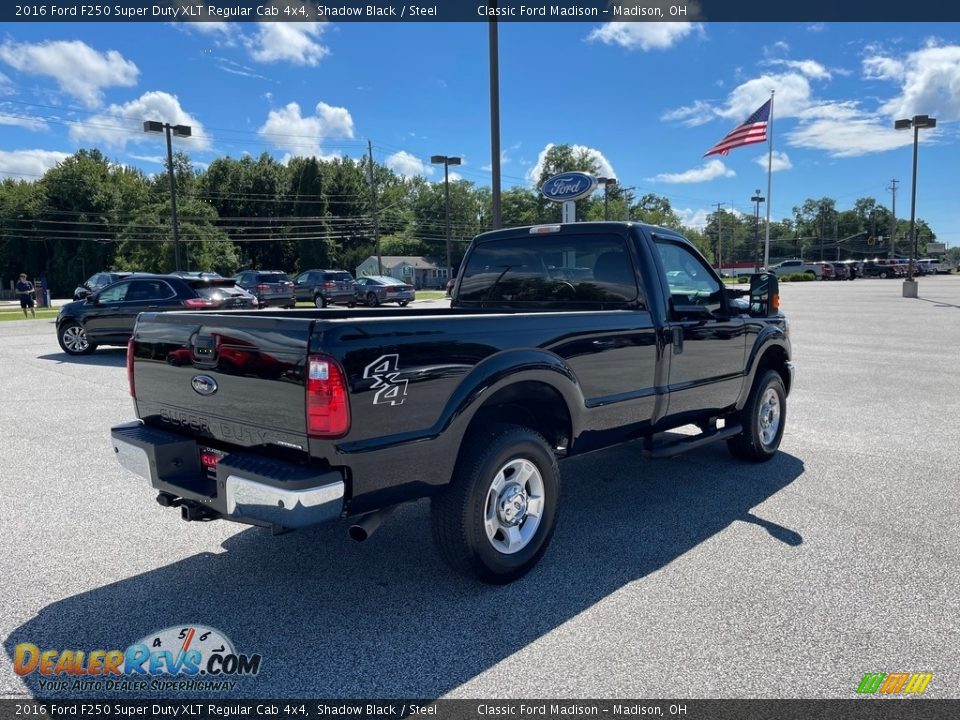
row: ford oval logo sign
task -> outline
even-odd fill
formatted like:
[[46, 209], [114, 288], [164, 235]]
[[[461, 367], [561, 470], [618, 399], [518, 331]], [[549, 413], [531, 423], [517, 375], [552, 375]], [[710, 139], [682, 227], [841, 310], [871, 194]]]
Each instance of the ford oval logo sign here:
[[191, 386], [194, 391], [203, 396], [209, 396], [215, 393], [218, 388], [217, 382], [211, 377], [207, 375], [199, 375], [193, 377], [191, 381]]
[[573, 201], [587, 196], [594, 192], [598, 185], [597, 179], [589, 174], [581, 172], [567, 172], [552, 177], [545, 181], [540, 189], [543, 196], [549, 200], [557, 202]]

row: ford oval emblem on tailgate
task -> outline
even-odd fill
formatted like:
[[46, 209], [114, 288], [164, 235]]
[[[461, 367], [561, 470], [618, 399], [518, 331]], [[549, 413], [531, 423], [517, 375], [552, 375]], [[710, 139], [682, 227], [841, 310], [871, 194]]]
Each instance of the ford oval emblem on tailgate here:
[[218, 388], [216, 381], [212, 377], [205, 375], [196, 375], [191, 380], [191, 385], [194, 391], [201, 395], [208, 396], [214, 394]]

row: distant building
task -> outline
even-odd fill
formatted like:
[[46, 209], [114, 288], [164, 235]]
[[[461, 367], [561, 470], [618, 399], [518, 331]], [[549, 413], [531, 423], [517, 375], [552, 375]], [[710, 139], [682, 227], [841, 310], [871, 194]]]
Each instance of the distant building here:
[[376, 256], [370, 256], [355, 268], [355, 276], [360, 277], [380, 274], [397, 278], [412, 285], [418, 289], [432, 288], [441, 289], [445, 288], [448, 278], [448, 272], [446, 267], [441, 267], [421, 256], [381, 256], [383, 272], [378, 272], [378, 265]]

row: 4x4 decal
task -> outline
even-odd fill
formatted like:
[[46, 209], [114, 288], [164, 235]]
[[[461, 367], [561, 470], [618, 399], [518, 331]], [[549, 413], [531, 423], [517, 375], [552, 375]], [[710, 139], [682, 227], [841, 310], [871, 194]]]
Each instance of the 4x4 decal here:
[[380, 357], [365, 367], [363, 378], [368, 379], [373, 379], [374, 383], [372, 387], [376, 392], [374, 397], [373, 404], [401, 405], [405, 402], [408, 380], [397, 380], [399, 375], [398, 366], [398, 354], [391, 354]]

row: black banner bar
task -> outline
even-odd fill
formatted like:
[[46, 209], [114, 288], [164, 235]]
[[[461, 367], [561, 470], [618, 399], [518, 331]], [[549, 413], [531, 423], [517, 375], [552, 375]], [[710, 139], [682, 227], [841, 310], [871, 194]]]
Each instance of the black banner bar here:
[[338, 22], [484, 22], [493, 17], [502, 22], [747, 22], [774, 21], [805, 22], [960, 22], [960, 2], [897, 3], [880, 0], [806, 0], [799, 2], [740, 0], [557, 0], [551, 3], [540, 0], [501, 0], [493, 4], [483, 0], [332, 0], [327, 1], [279, 0], [272, 2], [250, 2], [242, 0], [216, 0], [200, 2], [161, 0], [124, 0], [113, 2], [52, 0], [32, 3], [1, 3], [0, 22], [196, 22], [223, 21], [246, 22], [300, 22], [324, 20]]
[[848, 700], [641, 700], [368, 700], [169, 700], [0, 700], [0, 718], [177, 718], [190, 720], [212, 718], [275, 718], [279, 720], [344, 720], [395, 720], [423, 718], [427, 720], [581, 720], [593, 718], [632, 720], [639, 718], [671, 718], [683, 720], [953, 720], [960, 716], [960, 700], [866, 697]]

